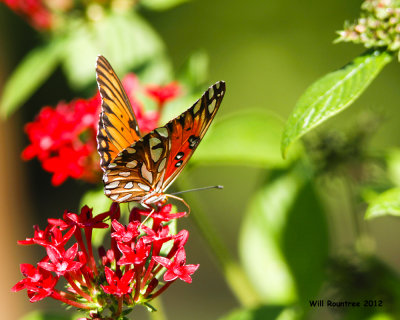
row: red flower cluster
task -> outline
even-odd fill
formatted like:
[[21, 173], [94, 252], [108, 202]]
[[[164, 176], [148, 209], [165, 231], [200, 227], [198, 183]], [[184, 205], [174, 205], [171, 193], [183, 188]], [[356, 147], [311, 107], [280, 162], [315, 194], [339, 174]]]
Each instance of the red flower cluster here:
[[[100, 170], [96, 139], [97, 130], [101, 101], [99, 94], [87, 100], [81, 99], [74, 100], [69, 103], [61, 102], [54, 108], [48, 106], [43, 108], [35, 120], [24, 127], [31, 143], [22, 153], [22, 159], [27, 160], [37, 157], [46, 171], [53, 173], [52, 182], [54, 186], [60, 185], [69, 177], [76, 179], [80, 179], [91, 182], [96, 182], [100, 180]], [[139, 84], [137, 77], [133, 74], [128, 74], [123, 81], [124, 87], [130, 99], [140, 130], [145, 133], [150, 131], [157, 127], [161, 110], [167, 100], [175, 98], [179, 89], [175, 89], [175, 94], [169, 94], [167, 99], [163, 88], [170, 90], [169, 85], [162, 87], [149, 95], [159, 102], [162, 96], [162, 104], [158, 103], [158, 108], [153, 111], [144, 111], [144, 105], [135, 97], [143, 91], [147, 94], [147, 87], [142, 88]], [[172, 85], [178, 88], [177, 84]]]
[[53, 23], [53, 18], [52, 14], [43, 2], [42, 0], [0, 0], [0, 2], [4, 2], [10, 9], [21, 15], [26, 17], [30, 24], [37, 29], [42, 30], [47, 30], [51, 28]]
[[180, 94], [180, 87], [175, 81], [171, 83], [164, 86], [152, 85], [147, 86], [146, 90], [147, 94], [155, 100], [158, 104], [160, 106], [164, 105], [165, 102], [175, 97]]
[[34, 122], [29, 123], [25, 126], [25, 130], [29, 137], [31, 144], [23, 152], [21, 157], [25, 160], [29, 160], [36, 157], [42, 162], [42, 165], [45, 170], [53, 173], [52, 184], [56, 186], [61, 184], [69, 177], [91, 181], [98, 181], [98, 159], [96, 153], [96, 137], [98, 117], [100, 106], [100, 100], [99, 95], [88, 100], [80, 99], [75, 100], [69, 103], [61, 102], [54, 108], [47, 106], [42, 109]]
[[[92, 210], [85, 206], [79, 215], [66, 211], [61, 219], [50, 219], [45, 231], [35, 227], [34, 237], [18, 242], [23, 245], [37, 244], [45, 248], [47, 255], [35, 266], [28, 264], [21, 264], [21, 272], [25, 277], [11, 289], [16, 292], [26, 288], [31, 302], [35, 302], [50, 296], [74, 307], [88, 311], [91, 319], [117, 318], [122, 314], [126, 315], [132, 307], [138, 304], [148, 305], [150, 301], [162, 293], [178, 278], [188, 283], [192, 281], [191, 276], [197, 269], [199, 265], [186, 265], [185, 245], [189, 234], [185, 229], [176, 234], [171, 233], [168, 224], [169, 220], [184, 216], [186, 212], [171, 213], [172, 205], [158, 206], [153, 215], [151, 228], [141, 224], [141, 215], [148, 216], [151, 211], [134, 208], [131, 212], [128, 225], [124, 225], [119, 222], [120, 208], [117, 203], [113, 203], [109, 211], [93, 217]], [[93, 228], [108, 228], [105, 219], [111, 219], [111, 246], [107, 251], [102, 247], [99, 252], [101, 264], [96, 265], [91, 241]], [[67, 282], [67, 292], [54, 288], [62, 276]], [[74, 237], [76, 242], [66, 249], [66, 243]], [[163, 273], [164, 283], [158, 280]]]

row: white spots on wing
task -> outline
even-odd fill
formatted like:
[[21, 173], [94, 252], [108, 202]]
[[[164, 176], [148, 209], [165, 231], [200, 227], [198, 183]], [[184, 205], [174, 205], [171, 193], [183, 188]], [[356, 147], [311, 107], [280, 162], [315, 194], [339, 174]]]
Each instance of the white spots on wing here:
[[221, 93], [221, 96], [223, 96], [225, 92], [223, 91], [221, 91], [220, 95]]
[[211, 100], [214, 94], [214, 88], [212, 87], [210, 87], [208, 91], [208, 99]]
[[126, 151], [130, 154], [132, 154], [136, 152], [136, 149], [129, 147], [125, 149], [127, 150]]
[[214, 99], [208, 106], [208, 110], [210, 114], [214, 111], [216, 104], [216, 100]]
[[127, 189], [132, 189], [133, 187], [133, 182], [129, 182], [125, 184], [124, 188]]
[[162, 172], [164, 170], [166, 162], [167, 159], [165, 158], [163, 158], [160, 163], [158, 167], [158, 173]]
[[154, 162], [157, 162], [160, 158], [163, 151], [163, 148], [159, 147], [161, 148], [153, 149], [155, 150], [151, 149], [150, 150], [151, 157]]
[[155, 131], [161, 136], [165, 138], [169, 137], [168, 136], [168, 132], [167, 128], [163, 127], [160, 128], [155, 129]]
[[110, 183], [105, 186], [105, 189], [114, 189], [118, 187], [119, 183], [119, 181], [115, 181], [111, 183]]
[[153, 179], [152, 173], [148, 170], [145, 164], [143, 162], [143, 164], [141, 168], [141, 174], [143, 178], [147, 180], [150, 184], [152, 183]]
[[111, 199], [115, 201], [118, 199], [119, 195], [117, 194], [110, 196]]
[[161, 140], [155, 137], [151, 137], [149, 140], [150, 147], [152, 148], [159, 144], [160, 142], [161, 144]]
[[138, 183], [138, 185], [141, 189], [145, 191], [149, 191], [150, 190], [150, 186], [140, 183]]
[[137, 166], [137, 162], [136, 160], [132, 160], [132, 161], [126, 163], [126, 167], [129, 168], [135, 168]]
[[125, 172], [121, 171], [120, 173], [119, 171], [119, 176], [126, 177], [128, 177], [130, 174], [129, 170], [128, 172]]
[[194, 107], [193, 112], [193, 114], [195, 114], [200, 110], [201, 104], [201, 100], [198, 100], [198, 101]]
[[220, 82], [217, 82], [215, 85], [217, 90], [218, 88], [219, 90], [220, 84]]
[[163, 151], [163, 148], [161, 147], [155, 148], [155, 149], [153, 148], [161, 143], [161, 140], [157, 138], [153, 137], [149, 139], [150, 149], [150, 154], [153, 161], [156, 162], [159, 160]]
[[110, 195], [111, 194], [111, 190], [104, 190], [105, 195]]
[[109, 176], [105, 175], [103, 177], [103, 182], [106, 183], [108, 182], [108, 177]]
[[110, 163], [108, 166], [108, 168], [114, 168], [118, 165], [117, 164], [113, 162], [114, 163]]
[[128, 199], [132, 196], [132, 193], [129, 193], [119, 199], [118, 201], [121, 202], [123, 202]]

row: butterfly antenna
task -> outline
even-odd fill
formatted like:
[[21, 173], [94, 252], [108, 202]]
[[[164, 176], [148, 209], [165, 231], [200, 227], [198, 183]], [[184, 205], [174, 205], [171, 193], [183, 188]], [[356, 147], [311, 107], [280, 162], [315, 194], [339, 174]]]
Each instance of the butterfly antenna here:
[[198, 188], [191, 189], [177, 192], [170, 194], [170, 196], [189, 192], [196, 191], [201, 191], [211, 189], [223, 189], [223, 186], [221, 185], [217, 185], [213, 186], [210, 186]]
[[185, 200], [181, 198], [176, 196], [173, 194], [168, 194], [167, 197], [170, 197], [175, 199], [181, 202], [188, 208], [188, 212], [187, 215], [189, 215], [191, 210], [190, 207]]

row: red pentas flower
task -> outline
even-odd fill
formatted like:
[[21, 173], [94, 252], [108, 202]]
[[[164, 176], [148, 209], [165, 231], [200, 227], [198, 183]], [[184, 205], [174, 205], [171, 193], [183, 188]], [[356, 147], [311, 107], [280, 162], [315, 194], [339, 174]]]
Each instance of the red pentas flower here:
[[171, 83], [164, 86], [154, 85], [149, 85], [146, 89], [147, 94], [156, 101], [159, 105], [163, 105], [166, 101], [173, 99], [179, 95], [181, 90], [181, 89], [177, 82], [171, 82]]
[[70, 103], [60, 102], [56, 108], [48, 107], [44, 107], [40, 112], [35, 121], [27, 124], [25, 130], [31, 143], [22, 153], [22, 159], [27, 160], [37, 157], [42, 163], [43, 168], [47, 171], [53, 173], [52, 184], [56, 186], [61, 184], [69, 177], [95, 182], [99, 180], [98, 167], [98, 159], [96, 153], [96, 138], [98, 114], [100, 109], [100, 97], [98, 95], [88, 100], [80, 99], [74, 100]]
[[121, 279], [117, 276], [115, 272], [106, 266], [104, 268], [107, 281], [110, 285], [101, 285], [101, 286], [105, 292], [111, 295], [115, 295], [119, 297], [123, 296], [132, 292], [132, 288], [130, 285], [132, 281], [135, 274], [133, 269], [128, 270], [121, 278]]
[[6, 4], [10, 9], [19, 14], [25, 17], [31, 25], [35, 28], [39, 30], [47, 30], [51, 28], [54, 21], [54, 17], [52, 13], [46, 5], [43, 0], [0, 0], [2, 2]]
[[[62, 219], [49, 219], [49, 224], [43, 231], [36, 227], [34, 236], [18, 243], [25, 245], [37, 244], [45, 248], [46, 254], [35, 266], [28, 264], [21, 264], [21, 272], [24, 278], [13, 287], [13, 291], [27, 290], [30, 301], [35, 302], [49, 297], [88, 312], [88, 317], [83, 319], [119, 319], [130, 312], [135, 305], [140, 304], [148, 306], [150, 301], [162, 293], [177, 279], [190, 283], [192, 274], [197, 270], [198, 265], [186, 265], [186, 257], [184, 246], [188, 238], [188, 231], [182, 230], [177, 234], [172, 234], [167, 221], [173, 216], [182, 216], [184, 213], [171, 213], [172, 206], [168, 205], [155, 207], [154, 214], [165, 218], [156, 222], [149, 219], [145, 226], [141, 220], [141, 216], [136, 208], [131, 211], [128, 225], [124, 225], [121, 219], [119, 203], [112, 203], [110, 210], [94, 216], [92, 210], [84, 205], [79, 215], [65, 210]], [[100, 248], [98, 257], [94, 257], [92, 243], [92, 231], [96, 228], [110, 228], [110, 249]], [[55, 286], [62, 281], [67, 281], [66, 290], [59, 290]]]
[[154, 256], [153, 259], [160, 264], [167, 268], [167, 272], [164, 275], [164, 281], [173, 281], [178, 278], [188, 283], [192, 282], [190, 275], [194, 273], [198, 269], [199, 265], [186, 265], [186, 254], [184, 248], [180, 247], [176, 254], [175, 258], [173, 261], [161, 256]]
[[[101, 101], [99, 93], [88, 99], [77, 99], [70, 102], [60, 102], [55, 108], [47, 106], [42, 109], [34, 121], [26, 125], [25, 130], [31, 143], [22, 151], [22, 159], [27, 160], [37, 158], [42, 164], [43, 169], [53, 174], [51, 182], [55, 187], [61, 184], [68, 178], [79, 179], [91, 182], [99, 182], [101, 175], [96, 139]], [[128, 74], [122, 81], [131, 102], [141, 132], [146, 133], [157, 127], [160, 117], [160, 113], [166, 99], [154, 110], [146, 112], [144, 106], [137, 97], [145, 91], [147, 87], [140, 84], [135, 74]]]

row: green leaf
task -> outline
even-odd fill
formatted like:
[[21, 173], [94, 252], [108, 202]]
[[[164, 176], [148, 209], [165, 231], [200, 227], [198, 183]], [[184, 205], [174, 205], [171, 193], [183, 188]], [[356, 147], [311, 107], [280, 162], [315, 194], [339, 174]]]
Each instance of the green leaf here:
[[400, 149], [394, 148], [390, 150], [389, 150], [387, 154], [385, 155], [387, 166], [387, 173], [388, 177], [395, 185], [400, 187]]
[[326, 75], [311, 85], [300, 98], [288, 120], [284, 130], [281, 147], [283, 156], [285, 157], [287, 150], [292, 143], [309, 131], [333, 116], [342, 111], [355, 101], [371, 82], [378, 74], [383, 67], [392, 60], [392, 56], [388, 53], [383, 51], [370, 52], [358, 57], [352, 62], [340, 69]]
[[[148, 23], [135, 13], [131, 12], [127, 12], [124, 14], [112, 12], [97, 23], [93, 25], [81, 25], [79, 28], [75, 29], [66, 49], [63, 66], [71, 85], [76, 88], [82, 88], [95, 81], [95, 62], [98, 55], [101, 54], [107, 58], [120, 77], [132, 69], [141, 67], [143, 70], [154, 59], [162, 59], [164, 50], [163, 43], [157, 34]], [[165, 60], [162, 65], [158, 64], [158, 67], [168, 67]]]
[[166, 10], [186, 2], [188, 2], [191, 0], [141, 0], [139, 4], [151, 10]]
[[56, 39], [41, 47], [32, 50], [20, 63], [11, 75], [5, 85], [3, 93], [0, 100], [1, 114], [4, 117], [8, 116], [18, 108], [22, 106], [25, 101], [38, 89], [54, 70], [61, 59], [62, 51], [65, 41], [61, 39]]
[[309, 299], [316, 299], [323, 283], [326, 281], [326, 264], [329, 257], [329, 243], [328, 228], [324, 209], [311, 181], [306, 183], [299, 191], [294, 202], [287, 215], [287, 221], [281, 241], [282, 251], [294, 277], [300, 304], [309, 308], [308, 303]]
[[281, 156], [279, 148], [280, 144], [280, 139], [283, 126], [282, 120], [272, 113], [260, 110], [247, 110], [232, 114], [216, 122], [210, 129], [199, 146], [190, 163], [213, 164], [248, 165], [253, 166], [284, 167], [291, 163], [289, 161], [285, 161]]
[[207, 81], [209, 65], [209, 58], [207, 54], [204, 50], [199, 50], [193, 53], [192, 53], [181, 70], [179, 76], [179, 82], [184, 84], [188, 87], [192, 89], [200, 89], [204, 84]]
[[375, 314], [368, 318], [367, 320], [395, 320], [395, 317], [392, 315], [390, 315], [386, 313], [378, 313], [376, 314]]
[[290, 172], [277, 177], [257, 193], [251, 202], [244, 219], [240, 233], [239, 243], [241, 260], [252, 284], [266, 302], [273, 304], [289, 304], [298, 300], [303, 303], [317, 296], [319, 290], [324, 280], [324, 267], [328, 253], [328, 233], [324, 213], [311, 184], [303, 177], [295, 172]]
[[400, 188], [392, 188], [378, 195], [371, 200], [368, 206], [365, 217], [366, 219], [370, 219], [382, 216], [389, 215], [400, 216]]
[[93, 35], [87, 25], [81, 25], [73, 30], [68, 42], [65, 47], [65, 52], [63, 58], [63, 69], [71, 87], [75, 89], [80, 89], [95, 81], [95, 64], [97, 56], [102, 52], [97, 47]]
[[263, 305], [265, 306], [260, 306], [255, 308], [249, 309], [243, 309], [235, 310], [224, 316], [218, 319], [220, 320], [262, 320], [269, 319], [271, 320], [280, 318], [280, 314], [281, 315], [284, 308], [283, 306], [269, 306]]
[[94, 209], [95, 214], [101, 213], [109, 210], [110, 206], [111, 206], [112, 202], [104, 193], [104, 191], [102, 187], [101, 188], [94, 190], [90, 190], [85, 193], [81, 199], [80, 203], [80, 207], [84, 207], [82, 206], [86, 205], [89, 207]]

